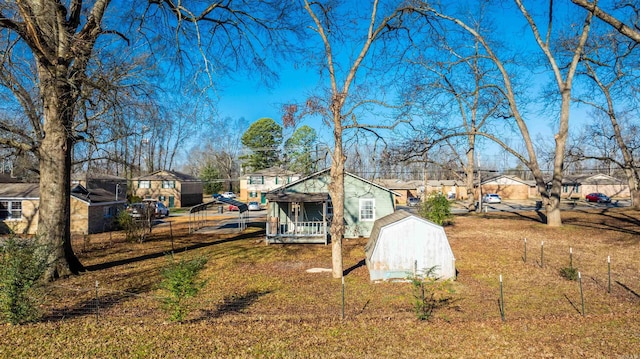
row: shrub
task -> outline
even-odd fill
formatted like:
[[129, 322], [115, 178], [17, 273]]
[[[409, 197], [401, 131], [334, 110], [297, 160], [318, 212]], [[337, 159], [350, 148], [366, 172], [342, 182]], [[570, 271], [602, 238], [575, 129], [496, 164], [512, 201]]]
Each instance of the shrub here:
[[3, 242], [0, 248], [0, 314], [5, 322], [15, 324], [36, 321], [40, 316], [36, 303], [40, 297], [38, 291], [41, 287], [40, 279], [46, 268], [46, 254], [48, 253], [42, 245], [38, 244], [36, 239], [23, 239], [12, 236]]
[[576, 281], [578, 278], [578, 269], [572, 266], [568, 266], [570, 267], [565, 267], [560, 269], [560, 275], [565, 278], [572, 281]]
[[137, 241], [141, 243], [143, 242], [146, 236], [148, 227], [144, 220], [137, 220], [130, 215], [127, 211], [120, 211], [117, 216], [116, 220], [118, 227], [125, 231], [125, 236], [127, 240], [132, 241]]
[[435, 273], [437, 265], [423, 271], [422, 275], [419, 273], [407, 277], [412, 286], [413, 291], [412, 296], [412, 303], [416, 317], [420, 320], [430, 320], [434, 310], [441, 306], [446, 305], [452, 298], [448, 295], [453, 292], [450, 281], [441, 281], [436, 277]]
[[444, 195], [440, 193], [431, 193], [421, 205], [419, 211], [420, 215], [439, 225], [444, 225], [452, 223], [453, 219], [453, 216], [451, 212], [451, 207], [450, 203]]
[[162, 300], [166, 311], [170, 314], [170, 321], [183, 321], [189, 310], [187, 300], [195, 296], [206, 283], [206, 281], [197, 281], [196, 278], [198, 274], [204, 267], [207, 262], [205, 258], [201, 257], [188, 261], [183, 260], [176, 262], [171, 255], [171, 263], [161, 271], [163, 279], [159, 286], [168, 294]]

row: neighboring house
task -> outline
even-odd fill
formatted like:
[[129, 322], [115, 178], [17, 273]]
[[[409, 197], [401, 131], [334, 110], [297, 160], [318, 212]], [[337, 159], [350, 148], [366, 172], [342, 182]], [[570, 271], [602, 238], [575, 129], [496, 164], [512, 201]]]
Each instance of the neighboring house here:
[[252, 201], [256, 201], [264, 205], [267, 203], [266, 194], [270, 191], [300, 179], [302, 175], [279, 167], [272, 167], [245, 175], [240, 180], [240, 187], [239, 200], [247, 202]]
[[0, 183], [0, 233], [35, 234], [37, 230], [39, 197], [39, 184], [35, 183]]
[[87, 189], [96, 189], [100, 188], [112, 193], [116, 194], [117, 199], [126, 198], [127, 190], [127, 179], [123, 177], [103, 174], [89, 174], [83, 173], [81, 174], [72, 174], [71, 181], [71, 185], [81, 185]]
[[[115, 194], [100, 188], [89, 190], [80, 185], [74, 185], [71, 191], [71, 233], [78, 234], [90, 234], [113, 230], [115, 218], [118, 212], [123, 209], [127, 199], [123, 197], [116, 201]], [[0, 190], [0, 233], [36, 234], [37, 230], [40, 196], [38, 183], [12, 183], [10, 184], [3, 184]]]
[[[526, 181], [516, 176], [510, 175], [501, 175], [485, 179], [481, 183], [481, 189], [482, 195], [489, 193], [497, 193], [502, 199], [513, 200], [524, 200], [532, 198], [539, 198], [538, 192], [536, 188], [535, 181]], [[480, 198], [480, 192], [475, 194]]]
[[365, 259], [372, 281], [396, 279], [404, 279], [413, 275], [423, 277], [427, 271], [433, 268], [432, 274], [439, 279], [455, 278], [456, 273], [454, 256], [443, 227], [438, 225], [423, 218], [402, 210], [398, 211], [376, 220], [368, 242], [365, 246]]
[[71, 190], [71, 233], [86, 234], [100, 233], [116, 229], [116, 224], [117, 214], [126, 207], [126, 197], [120, 195], [116, 200], [116, 194], [102, 188], [87, 189], [81, 185], [74, 185]]
[[563, 177], [561, 194], [561, 198], [584, 199], [587, 194], [597, 192], [602, 193], [612, 198], [630, 198], [630, 190], [627, 182], [605, 174], [590, 174], [588, 175], [567, 175]]
[[404, 206], [408, 205], [408, 198], [419, 197], [418, 193], [418, 189], [416, 185], [415, 181], [405, 181], [398, 179], [377, 179], [372, 181], [383, 187], [395, 192], [399, 194], [395, 199], [395, 204]]
[[427, 187], [426, 191], [427, 195], [434, 193], [440, 193], [444, 195], [449, 199], [454, 200], [465, 200], [467, 197], [466, 185], [460, 181], [454, 180], [427, 180]]
[[155, 199], [163, 203], [168, 207], [190, 207], [202, 203], [203, 195], [203, 182], [198, 178], [182, 173], [174, 171], [162, 170], [132, 179], [133, 194], [143, 199]]
[[[291, 242], [306, 243], [328, 243], [328, 229], [333, 213], [332, 203], [328, 191], [330, 180], [330, 171], [326, 169], [267, 193], [268, 206], [267, 211], [267, 243], [287, 243]], [[344, 189], [344, 208], [345, 238], [368, 237], [376, 219], [392, 213], [395, 209], [395, 197], [399, 194], [379, 185], [349, 173], [345, 172]]]

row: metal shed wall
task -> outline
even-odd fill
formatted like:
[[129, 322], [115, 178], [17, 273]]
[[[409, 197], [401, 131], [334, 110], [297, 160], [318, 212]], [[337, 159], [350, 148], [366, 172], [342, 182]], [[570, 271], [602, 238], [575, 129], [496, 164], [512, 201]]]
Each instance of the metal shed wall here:
[[417, 262], [417, 270], [419, 274], [432, 267], [436, 266], [435, 275], [442, 279], [455, 278], [456, 273], [455, 266], [455, 259], [447, 238], [444, 228], [417, 216], [400, 214], [391, 222], [381, 219], [382, 222], [388, 222], [373, 230], [376, 237], [371, 237], [366, 247], [367, 261], [371, 281], [395, 279], [403, 279], [413, 274]]

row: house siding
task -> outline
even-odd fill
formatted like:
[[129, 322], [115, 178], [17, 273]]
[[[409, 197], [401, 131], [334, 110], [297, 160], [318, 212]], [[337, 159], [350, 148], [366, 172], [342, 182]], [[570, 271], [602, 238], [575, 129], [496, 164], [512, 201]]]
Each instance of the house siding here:
[[[392, 192], [347, 174], [346, 173], [345, 178], [344, 218], [346, 223], [345, 232], [345, 238], [369, 237], [376, 219], [391, 213], [395, 210], [394, 201], [395, 196]], [[315, 177], [310, 178], [299, 183], [287, 187], [287, 192], [310, 193], [328, 192], [328, 186], [330, 182], [329, 172], [325, 172]], [[375, 199], [374, 213], [375, 213], [373, 220], [369, 221], [359, 221], [360, 199]]]
[[18, 200], [22, 201], [22, 215], [20, 219], [9, 219], [0, 221], [0, 233], [3, 234], [13, 233], [22, 234], [27, 234], [31, 235], [36, 234], [39, 217], [38, 209], [39, 201], [38, 199], [9, 199], [13, 201]]

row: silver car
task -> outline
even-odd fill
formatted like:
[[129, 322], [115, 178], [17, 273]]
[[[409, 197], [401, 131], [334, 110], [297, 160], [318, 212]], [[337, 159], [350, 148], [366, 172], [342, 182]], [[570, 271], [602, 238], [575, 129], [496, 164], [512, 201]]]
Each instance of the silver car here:
[[483, 197], [483, 203], [501, 203], [501, 198], [498, 194], [492, 193], [488, 193], [490, 194], [485, 194]]
[[252, 201], [248, 203], [248, 210], [251, 211], [257, 211], [261, 210], [260, 204], [259, 203], [255, 201]]

